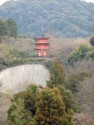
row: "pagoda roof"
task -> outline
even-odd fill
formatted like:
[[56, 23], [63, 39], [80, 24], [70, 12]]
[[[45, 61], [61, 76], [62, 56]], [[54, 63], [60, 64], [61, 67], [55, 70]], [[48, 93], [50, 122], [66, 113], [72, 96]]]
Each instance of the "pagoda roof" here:
[[46, 37], [44, 38], [42, 37], [38, 37], [34, 39], [37, 40], [48, 40], [50, 38]]
[[45, 40], [50, 39], [43, 34], [40, 35], [34, 38], [36, 40]]
[[49, 43], [47, 42], [36, 42], [35, 45], [43, 45], [41, 44], [45, 45], [49, 45]]

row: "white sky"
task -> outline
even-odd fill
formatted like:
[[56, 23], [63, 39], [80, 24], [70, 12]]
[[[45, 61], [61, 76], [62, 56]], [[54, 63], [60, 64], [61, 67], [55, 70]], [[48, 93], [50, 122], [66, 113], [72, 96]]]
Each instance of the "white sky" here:
[[[0, 5], [1, 5], [5, 2], [10, 0], [0, 0]], [[82, 1], [93, 2], [94, 4], [94, 0], [84, 0]]]
[[9, 0], [0, 0], [0, 5], [1, 5], [5, 2]]

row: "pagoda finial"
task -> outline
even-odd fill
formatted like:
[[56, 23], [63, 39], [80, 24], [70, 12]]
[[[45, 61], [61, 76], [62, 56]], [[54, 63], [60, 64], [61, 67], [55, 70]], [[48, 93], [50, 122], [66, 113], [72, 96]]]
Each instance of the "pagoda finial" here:
[[41, 25], [42, 23], [41, 32], [42, 30], [41, 35], [44, 36], [44, 28], [43, 21], [43, 17], [41, 15]]

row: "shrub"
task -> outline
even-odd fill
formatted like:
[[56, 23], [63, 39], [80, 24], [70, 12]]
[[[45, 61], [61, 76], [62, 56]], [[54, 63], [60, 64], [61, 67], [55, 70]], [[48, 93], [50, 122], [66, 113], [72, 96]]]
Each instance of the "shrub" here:
[[[15, 125], [35, 125], [40, 124], [47, 125], [45, 124], [51, 125], [55, 125], [53, 124], [59, 125], [63, 125], [61, 124], [68, 125], [73, 125], [72, 119], [73, 115], [73, 110], [68, 107], [67, 109], [66, 106], [68, 106], [67, 102], [69, 102], [70, 98], [69, 99], [70, 95], [69, 92], [64, 90], [60, 92], [61, 91], [57, 88], [48, 88], [42, 89], [40, 92], [39, 89], [34, 85], [32, 85], [28, 87], [26, 91], [20, 92], [17, 94], [15, 94], [13, 100], [12, 98], [12, 103], [8, 111], [8, 124], [10, 125], [14, 124]], [[67, 99], [63, 98], [63, 95], [65, 92], [67, 96]], [[61, 93], [63, 92], [63, 94]]]
[[82, 61], [86, 56], [88, 52], [92, 50], [92, 48], [87, 45], [81, 45], [73, 51], [68, 58], [69, 59], [67, 59], [69, 64], [74, 64], [75, 62]]
[[36, 125], [41, 125], [39, 124], [44, 125], [70, 125], [71, 122], [72, 124], [72, 115], [69, 114], [71, 113], [66, 113], [65, 108], [64, 102], [61, 95], [60, 96], [60, 91], [56, 88], [52, 88], [54, 89], [46, 89], [41, 92], [40, 93], [37, 103], [37, 108], [35, 117], [36, 123]]
[[94, 46], [94, 34], [90, 39], [89, 41], [92, 46]]
[[50, 68], [50, 79], [51, 80], [47, 81], [47, 85], [52, 88], [55, 87], [57, 87], [59, 85], [63, 85], [65, 76], [65, 74], [63, 66], [58, 60], [54, 60], [51, 65]]
[[7, 118], [9, 125], [15, 124], [16, 125], [26, 125], [32, 118], [35, 113], [36, 108], [35, 107], [36, 99], [38, 91], [38, 87], [34, 85], [32, 85], [28, 87], [26, 91], [20, 92], [17, 94], [15, 94], [13, 99], [12, 100], [12, 104], [9, 109], [8, 112], [8, 120]]

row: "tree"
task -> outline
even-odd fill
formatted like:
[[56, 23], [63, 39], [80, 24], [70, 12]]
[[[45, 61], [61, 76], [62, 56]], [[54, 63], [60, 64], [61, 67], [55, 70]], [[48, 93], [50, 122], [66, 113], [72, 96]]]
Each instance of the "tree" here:
[[92, 48], [90, 46], [86, 45], [81, 45], [74, 50], [73, 51], [69, 56], [68, 59], [68, 63], [70, 64], [74, 64], [75, 62], [82, 61], [86, 56], [88, 52], [92, 50]]
[[64, 70], [62, 65], [58, 60], [54, 60], [52, 63], [50, 70], [50, 79], [51, 80], [47, 81], [47, 85], [52, 88], [53, 87], [55, 87], [59, 85], [63, 85], [65, 76]]
[[38, 87], [34, 85], [30, 86], [29, 86], [25, 94], [24, 101], [24, 108], [29, 111], [32, 112], [32, 117], [35, 115], [36, 111], [36, 106], [35, 106], [37, 98]]
[[85, 72], [81, 72], [79, 73], [70, 75], [66, 80], [66, 84], [65, 82], [67, 88], [73, 93], [71, 94], [76, 94], [78, 91], [78, 87], [79, 83], [85, 80], [85, 78], [93, 76], [90, 74], [92, 73]]
[[1, 44], [2, 37], [6, 35], [7, 33], [7, 27], [4, 21], [2, 20], [0, 20], [0, 42]]
[[92, 46], [94, 46], [94, 34], [90, 39], [89, 41]]
[[[49, 88], [41, 89], [41, 91], [39, 91], [38, 87], [34, 86], [36, 85], [32, 85], [28, 87], [26, 91], [20, 92], [17, 94], [15, 94], [13, 99], [12, 100], [12, 105], [10, 107], [8, 111], [8, 124], [11, 125], [45, 125], [73, 125], [72, 119], [73, 115], [72, 110], [66, 111], [66, 107], [65, 100], [63, 97], [62, 90], [61, 93], [59, 89], [54, 87], [53, 89]], [[67, 94], [68, 96], [68, 93]]]
[[38, 98], [37, 105], [36, 103], [37, 107], [36, 114], [34, 118], [36, 122], [36, 125], [72, 125], [72, 123], [71, 118], [69, 114], [67, 115], [65, 111], [65, 106], [61, 96], [60, 93], [59, 89], [55, 88], [51, 89], [46, 88], [48, 89], [45, 89], [41, 92], [40, 93]]
[[8, 124], [11, 125], [15, 124], [16, 125], [26, 125], [33, 117], [35, 113], [36, 109], [35, 105], [36, 101], [36, 100], [38, 89], [39, 88], [34, 85], [32, 85], [28, 87], [26, 91], [20, 92], [17, 94], [15, 94], [13, 99], [12, 100], [12, 104], [9, 109], [8, 112], [8, 117], [7, 121], [8, 119]]
[[59, 86], [60, 93], [64, 102], [65, 105], [65, 109], [66, 113], [69, 113], [70, 110], [74, 109], [73, 100], [71, 91], [67, 89], [63, 86]]
[[6, 22], [6, 24], [8, 28], [8, 32], [10, 37], [18, 38], [17, 37], [17, 26], [15, 21], [11, 18], [9, 18]]

